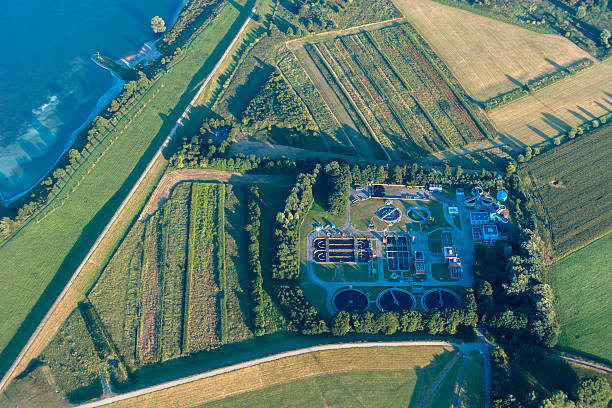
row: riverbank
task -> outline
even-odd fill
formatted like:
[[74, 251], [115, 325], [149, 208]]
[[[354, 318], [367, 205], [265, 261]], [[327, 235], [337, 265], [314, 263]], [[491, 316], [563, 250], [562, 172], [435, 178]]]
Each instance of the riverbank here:
[[[31, 128], [27, 131], [33, 136], [21, 136], [5, 145], [0, 144], [0, 207], [0, 216], [14, 216], [18, 208], [30, 201], [37, 196], [36, 188], [57, 168], [67, 162], [67, 153], [71, 148], [75, 148], [81, 134], [91, 122], [121, 91], [126, 80], [126, 72], [134, 66], [140, 64], [147, 64], [161, 55], [155, 46], [158, 38], [146, 42], [139, 50], [116, 59], [105, 57], [103, 62], [99, 63], [94, 56], [82, 58], [83, 62], [79, 65], [84, 72], [92, 71], [93, 75], [87, 75], [83, 78], [74, 79], [73, 84], [63, 85], [63, 87], [80, 89], [84, 86], [77, 81], [88, 81], [87, 90], [82, 96], [89, 99], [81, 103], [78, 92], [68, 90], [57, 96], [53, 95], [50, 100], [55, 102], [56, 106], [42, 105], [49, 119], [40, 119], [36, 117], [31, 120]], [[177, 0], [178, 3], [167, 22], [169, 29], [176, 23], [188, 0]], [[107, 79], [86, 66], [90, 61], [111, 74]], [[92, 42], [89, 47], [100, 47], [97, 42]], [[126, 59], [131, 62], [126, 65], [121, 61]], [[108, 52], [105, 47], [101, 47], [101, 51]], [[100, 96], [92, 98], [98, 91]], [[150, 30], [147, 20], [144, 24]], [[66, 112], [67, 107], [71, 107], [71, 111]]]

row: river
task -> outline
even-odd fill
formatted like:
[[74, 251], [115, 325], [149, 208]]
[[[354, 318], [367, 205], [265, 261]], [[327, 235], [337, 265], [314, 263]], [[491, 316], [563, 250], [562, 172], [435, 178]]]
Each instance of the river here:
[[0, 66], [0, 202], [9, 202], [26, 193], [44, 177], [73, 142], [78, 132], [93, 116], [121, 90], [122, 83], [89, 60], [92, 54], [98, 52], [105, 56], [118, 60], [137, 53], [144, 43], [154, 39], [149, 20], [156, 15], [162, 16], [168, 28], [186, 1], [180, 0], [11, 0], [4, 3], [0, 19], [0, 54], [3, 60]]

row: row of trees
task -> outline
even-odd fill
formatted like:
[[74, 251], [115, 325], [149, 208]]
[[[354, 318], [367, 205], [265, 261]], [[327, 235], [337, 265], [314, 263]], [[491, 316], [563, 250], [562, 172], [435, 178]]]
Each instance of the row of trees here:
[[275, 317], [271, 314], [272, 308], [271, 299], [264, 290], [263, 285], [263, 279], [260, 258], [260, 244], [259, 239], [261, 228], [261, 198], [259, 188], [255, 186], [251, 186], [247, 192], [248, 207], [247, 212], [248, 221], [245, 227], [248, 245], [248, 255], [249, 261], [248, 266], [251, 285], [251, 297], [252, 307], [251, 314], [253, 330], [256, 336], [261, 336], [268, 333], [268, 329], [271, 325], [271, 320]]
[[461, 310], [451, 308], [442, 310], [433, 309], [424, 314], [418, 311], [404, 311], [400, 313], [387, 311], [376, 314], [369, 312], [357, 312], [349, 313], [343, 310], [333, 317], [331, 331], [334, 336], [342, 336], [348, 333], [375, 334], [380, 333], [391, 335], [397, 332], [406, 333], [411, 333], [425, 331], [432, 335], [447, 334], [456, 334], [459, 327], [462, 326], [473, 330], [478, 322], [477, 308], [474, 293], [469, 288], [463, 298], [463, 306]]
[[320, 165], [316, 165], [314, 169], [311, 173], [299, 173], [295, 184], [287, 198], [284, 209], [276, 215], [276, 227], [274, 232], [275, 244], [275, 248], [272, 269], [272, 277], [276, 279], [296, 279], [299, 275], [299, 230], [302, 218], [308, 213], [314, 201], [313, 192], [313, 187], [317, 180], [320, 170]]
[[327, 209], [331, 214], [338, 215], [344, 211], [348, 203], [350, 193], [351, 177], [350, 169], [348, 165], [341, 165], [336, 161], [326, 164], [324, 174], [328, 200], [327, 203]]

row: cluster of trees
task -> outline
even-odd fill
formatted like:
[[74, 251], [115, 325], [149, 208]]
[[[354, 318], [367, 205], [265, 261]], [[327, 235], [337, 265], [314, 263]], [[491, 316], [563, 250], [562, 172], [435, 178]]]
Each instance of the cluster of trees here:
[[290, 88], [279, 71], [274, 71], [255, 97], [251, 100], [242, 114], [242, 124], [250, 126], [256, 130], [277, 128], [286, 132], [285, 137], [289, 142], [293, 142], [302, 140], [309, 135], [317, 131], [317, 126], [309, 115], [307, 109], [294, 90]]
[[183, 9], [174, 25], [164, 36], [157, 47], [164, 55], [171, 55], [176, 47], [182, 47], [210, 15], [213, 7], [223, 2], [216, 0], [191, 0]]
[[441, 170], [433, 168], [427, 168], [420, 166], [416, 163], [411, 164], [395, 165], [391, 166], [385, 165], [369, 165], [363, 166], [356, 164], [350, 166], [351, 179], [353, 184], [361, 186], [371, 183], [387, 183], [413, 185], [442, 184], [450, 186], [479, 185], [484, 189], [495, 188], [501, 188], [504, 182], [503, 177], [495, 175], [483, 169], [481, 172], [464, 172], [461, 166], [454, 168], [447, 165]]
[[182, 143], [171, 157], [169, 161], [170, 165], [176, 169], [191, 168], [209, 168], [221, 170], [243, 172], [256, 171], [270, 173], [286, 172], [291, 173], [298, 171], [298, 163], [289, 159], [281, 159], [277, 160], [242, 154], [232, 157], [228, 157], [228, 149], [238, 133], [238, 127], [233, 123], [221, 119], [211, 118], [203, 121], [200, 131], [190, 138], [184, 137]]
[[541, 241], [537, 234], [529, 230], [521, 232], [525, 237], [517, 251], [510, 247], [503, 248], [499, 245], [495, 250], [503, 260], [506, 255], [506, 263], [502, 272], [492, 270], [496, 265], [486, 264], [487, 260], [481, 258], [483, 251], [478, 251], [476, 255], [475, 270], [477, 274], [477, 292], [481, 324], [496, 334], [500, 341], [511, 344], [528, 344], [532, 343], [547, 347], [553, 347], [557, 343], [559, 327], [553, 306], [554, 300], [552, 289], [544, 280], [545, 267]]
[[252, 304], [251, 317], [255, 335], [260, 336], [268, 333], [267, 329], [271, 324], [271, 319], [275, 318], [270, 314], [272, 310], [271, 299], [264, 290], [263, 285], [263, 279], [260, 258], [260, 246], [259, 239], [261, 227], [261, 198], [259, 188], [255, 186], [251, 186], [247, 191], [248, 211], [248, 221], [245, 227], [245, 232], [247, 237], [248, 247], [249, 262], [248, 266], [251, 285], [251, 298]]
[[432, 335], [445, 334], [455, 334], [460, 326], [472, 329], [476, 327], [478, 320], [476, 301], [472, 290], [468, 288], [463, 300], [463, 306], [461, 310], [451, 308], [442, 310], [433, 309], [426, 313], [422, 313], [418, 311], [404, 311], [400, 313], [387, 311], [376, 314], [369, 312], [356, 312], [350, 313], [343, 311], [334, 316], [331, 325], [331, 333], [336, 336], [342, 336], [349, 333], [375, 334], [380, 333], [391, 335], [397, 332], [406, 333], [411, 333], [425, 331]]
[[320, 165], [316, 165], [314, 169], [311, 173], [299, 173], [295, 184], [287, 198], [284, 209], [276, 215], [276, 227], [274, 232], [275, 246], [272, 270], [272, 276], [276, 279], [296, 279], [299, 275], [299, 230], [303, 216], [307, 214], [311, 207], [314, 201], [313, 192], [313, 187], [317, 180], [320, 170]]
[[492, 381], [491, 397], [493, 408], [607, 408], [612, 398], [612, 389], [606, 378], [597, 376], [591, 377], [584, 377], [576, 382], [570, 397], [562, 391], [558, 390], [549, 395], [543, 396], [534, 391], [530, 392], [522, 398], [518, 398], [513, 393], [509, 393], [512, 389], [510, 366], [510, 360], [502, 348], [496, 348], [491, 351]]
[[302, 290], [298, 285], [281, 284], [276, 286], [276, 294], [280, 304], [287, 312], [291, 322], [302, 334], [309, 335], [315, 335], [329, 332], [329, 328], [327, 323], [320, 315], [316, 308], [306, 299]]
[[580, 72], [583, 71], [593, 65], [593, 60], [586, 58], [584, 58], [569, 65], [557, 71], [545, 74], [529, 81], [524, 86], [518, 87], [489, 99], [483, 102], [483, 106], [486, 111], [489, 111], [504, 105], [522, 97], [531, 92], [535, 92], [562, 79]]
[[327, 207], [328, 211], [332, 214], [337, 215], [341, 214], [347, 206], [350, 194], [350, 186], [352, 181], [350, 169], [348, 165], [342, 165], [335, 161], [334, 161], [327, 164], [324, 169], [325, 184], [328, 198]]

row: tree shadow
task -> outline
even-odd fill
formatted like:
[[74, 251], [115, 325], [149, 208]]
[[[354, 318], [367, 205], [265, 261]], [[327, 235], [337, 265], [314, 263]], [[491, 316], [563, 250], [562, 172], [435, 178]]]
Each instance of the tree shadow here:
[[511, 82], [519, 88], [526, 89], [526, 87], [523, 83], [516, 79], [511, 76], [512, 75], [505, 74], [505, 77]]
[[414, 368], [417, 378], [412, 397], [408, 408], [414, 408], [419, 407], [426, 401], [423, 401], [429, 391], [433, 386], [444, 370], [453, 360], [457, 354], [455, 351], [450, 351], [446, 350], [435, 356], [433, 360], [427, 365], [422, 367], [416, 366]]
[[252, 99], [259, 91], [270, 75], [274, 71], [274, 67], [268, 64], [256, 57], [254, 57], [256, 64], [248, 76], [243, 84], [236, 88], [235, 94], [228, 99], [228, 110], [238, 121], [241, 117], [242, 113]]
[[545, 133], [542, 131], [531, 125], [527, 125], [528, 128], [534, 132], [534, 133], [542, 138], [542, 141], [549, 139], [549, 136]]
[[569, 131], [572, 127], [564, 121], [557, 117], [551, 114], [543, 112], [542, 114], [544, 122], [560, 133], [563, 133]]
[[568, 109], [568, 112], [578, 119], [582, 122], [585, 122], [589, 120], [589, 119], [574, 110], [570, 109]]
[[555, 67], [557, 71], [560, 71], [565, 69], [566, 68], [562, 66], [557, 63], [551, 59], [549, 58], [544, 58], [548, 63]]
[[589, 116], [593, 119], [597, 119], [597, 116], [596, 116], [592, 114], [587, 110], [584, 108], [580, 106], [577, 106], [578, 109], [585, 114]]

